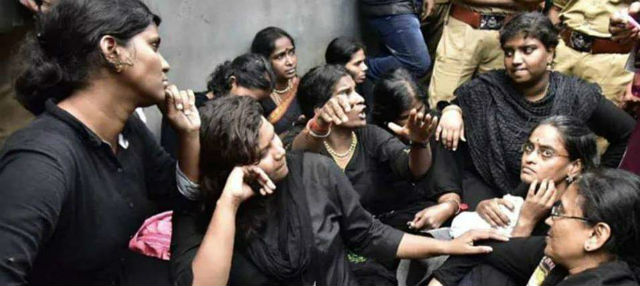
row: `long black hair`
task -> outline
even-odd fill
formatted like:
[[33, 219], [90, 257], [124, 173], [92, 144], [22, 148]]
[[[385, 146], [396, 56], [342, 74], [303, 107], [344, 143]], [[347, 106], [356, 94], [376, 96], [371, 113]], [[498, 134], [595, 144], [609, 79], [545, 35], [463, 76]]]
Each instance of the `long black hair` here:
[[258, 54], [248, 53], [237, 57], [232, 61], [226, 61], [222, 64], [218, 65], [210, 76], [207, 85], [207, 89], [217, 96], [223, 96], [228, 94], [232, 87], [232, 82], [231, 77], [234, 77], [237, 85], [247, 88], [264, 90], [268, 95], [274, 87], [274, 81], [275, 77], [271, 66], [264, 57]]
[[255, 35], [251, 45], [251, 52], [260, 54], [268, 60], [275, 49], [275, 42], [279, 39], [283, 37], [288, 38], [291, 42], [291, 43], [295, 48], [295, 43], [293, 39], [287, 32], [280, 28], [271, 26], [261, 30]]
[[159, 25], [161, 21], [159, 17], [151, 12], [145, 4], [138, 0], [61, 0], [49, 11], [39, 15], [34, 34], [29, 34], [22, 48], [22, 58], [23, 68], [16, 80], [17, 100], [36, 116], [44, 110], [44, 102], [51, 98], [58, 101], [67, 97], [74, 91], [86, 85], [90, 74], [98, 68], [108, 65], [99, 48], [100, 39], [106, 35], [113, 36], [119, 44], [124, 45], [134, 36], [145, 30], [151, 24]]
[[[235, 166], [254, 164], [260, 160], [259, 139], [260, 129], [263, 123], [262, 117], [263, 109], [257, 101], [247, 96], [225, 96], [209, 101], [199, 110], [201, 118], [200, 141], [201, 146], [199, 171], [200, 175], [199, 181], [206, 206], [206, 215], [212, 215], [215, 203], [221, 195], [227, 178]], [[266, 201], [272, 197], [264, 198], [254, 196], [242, 204], [238, 212], [238, 222], [239, 232], [245, 240], [252, 238], [264, 225], [268, 211], [268, 205]], [[205, 227], [210, 216], [204, 218], [200, 224]]]

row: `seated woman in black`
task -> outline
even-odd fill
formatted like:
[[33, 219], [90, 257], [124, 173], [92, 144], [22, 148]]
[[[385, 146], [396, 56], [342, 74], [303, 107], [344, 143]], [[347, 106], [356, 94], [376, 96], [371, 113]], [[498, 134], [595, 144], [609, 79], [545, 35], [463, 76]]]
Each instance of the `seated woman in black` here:
[[[584, 173], [567, 188], [560, 200], [554, 205], [545, 223], [551, 227], [544, 237], [533, 237], [521, 240], [512, 240], [506, 243], [492, 243], [495, 252], [487, 256], [478, 256], [480, 260], [489, 261], [515, 282], [495, 284], [496, 280], [474, 281], [473, 285], [556, 285], [560, 286], [581, 285], [639, 285], [640, 279], [639, 257], [640, 229], [640, 177], [629, 172], [617, 169], [596, 169]], [[450, 281], [450, 273], [439, 273], [443, 281]], [[429, 285], [442, 285], [432, 281]], [[459, 285], [452, 282], [444, 285]]]
[[[146, 218], [170, 207], [179, 195], [176, 189], [176, 162], [157, 143], [142, 121], [133, 114], [135, 109], [156, 104], [162, 106], [180, 138], [179, 167], [192, 179], [197, 179], [199, 146], [198, 135], [200, 120], [192, 91], [180, 91], [166, 79], [170, 66], [158, 50], [161, 40], [158, 30], [160, 20], [142, 1], [90, 0], [60, 0], [52, 9], [38, 16], [37, 31], [27, 38], [23, 68], [16, 82], [17, 95], [22, 104], [38, 117], [29, 125], [11, 136], [0, 153], [0, 275], [0, 285], [80, 285], [155, 284], [164, 277], [168, 281], [168, 271], [162, 272], [155, 268], [146, 273], [131, 273], [141, 264], [130, 264], [130, 259], [135, 259], [128, 247], [130, 239]], [[137, 282], [125, 281], [130, 275], [146, 276]]]
[[277, 27], [267, 27], [258, 32], [254, 37], [251, 46], [251, 52], [261, 55], [267, 59], [270, 63], [275, 76], [274, 82], [275, 86], [269, 97], [261, 101], [263, 107], [267, 118], [272, 125], [276, 128], [276, 132], [282, 139], [298, 120], [301, 113], [296, 94], [298, 89], [299, 79], [297, 75], [297, 58], [294, 39], [285, 31]]
[[[411, 206], [417, 206], [408, 215], [413, 217], [409, 225], [413, 229], [431, 229], [438, 228], [460, 210], [461, 177], [452, 152], [446, 149], [431, 138], [430, 147], [433, 161], [432, 165], [424, 178], [414, 183], [404, 180], [395, 181], [393, 188], [396, 199], [404, 202], [404, 207]], [[388, 125], [392, 122], [399, 126], [405, 126], [412, 108], [422, 112], [428, 112], [427, 96], [414, 81], [412, 76], [407, 70], [400, 68], [390, 72], [382, 77], [376, 85], [373, 91], [374, 97], [374, 102], [371, 114], [371, 122], [393, 134]], [[399, 139], [407, 143], [407, 138], [401, 137]]]
[[364, 100], [355, 90], [355, 83], [343, 67], [335, 65], [327, 65], [314, 68], [303, 77], [299, 91], [299, 98], [304, 115], [311, 119], [304, 130], [293, 141], [293, 150], [308, 150], [328, 156], [343, 170], [360, 196], [360, 201], [364, 208], [373, 214], [380, 217], [382, 221], [400, 229], [406, 230], [408, 221], [412, 220], [415, 213], [422, 209], [422, 206], [414, 207], [408, 213], [404, 210], [413, 202], [408, 202], [404, 196], [414, 190], [394, 190], [394, 183], [400, 180], [411, 181], [422, 179], [432, 165], [429, 139], [434, 130], [437, 120], [414, 109], [404, 127], [396, 126], [398, 134], [410, 141], [409, 148], [396, 137], [375, 125], [367, 125], [366, 120]]
[[[239, 56], [231, 61], [226, 61], [216, 67], [209, 77], [207, 84], [207, 90], [202, 92], [195, 92], [195, 101], [196, 107], [201, 107], [208, 101], [217, 96], [235, 95], [248, 96], [258, 100], [262, 100], [268, 97], [273, 89], [275, 77], [269, 63], [265, 58], [257, 54], [248, 53]], [[177, 148], [177, 136], [175, 132], [171, 127], [167, 118], [163, 116], [161, 131], [161, 144], [171, 155], [175, 157]]]
[[594, 133], [607, 139], [610, 145], [602, 157], [603, 166], [615, 167], [619, 164], [629, 137], [635, 125], [635, 121], [603, 96], [600, 87], [580, 79], [551, 71], [548, 67], [552, 61], [559, 33], [547, 17], [538, 13], [524, 13], [516, 16], [505, 25], [500, 33], [500, 40], [504, 55], [505, 70], [497, 70], [483, 74], [459, 87], [455, 92], [456, 98], [454, 104], [444, 108], [436, 135], [447, 146], [456, 150], [458, 138], [468, 138], [466, 148], [461, 149], [468, 159], [463, 176], [463, 199], [489, 222], [504, 226], [503, 220], [495, 219], [501, 216], [499, 205], [504, 203], [503, 199], [492, 200], [511, 192], [519, 183], [521, 147], [529, 130], [544, 118], [554, 115], [564, 115], [576, 117], [592, 129]]
[[[356, 91], [365, 98], [365, 103], [369, 105], [373, 105], [373, 87], [374, 83], [366, 77], [366, 72], [368, 68], [365, 62], [366, 59], [365, 46], [361, 43], [349, 38], [343, 37], [339, 37], [332, 40], [327, 47], [325, 54], [325, 60], [326, 64], [342, 65], [349, 72], [356, 84]], [[369, 108], [367, 115], [369, 115], [370, 110]]]
[[[584, 124], [577, 119], [565, 116], [553, 116], [542, 121], [538, 126], [533, 129], [523, 147], [523, 152], [520, 175], [521, 183], [514, 194], [525, 198], [513, 221], [508, 221], [511, 236], [516, 237], [540, 236], [545, 234], [548, 228], [542, 222], [547, 217], [552, 206], [565, 191], [572, 181], [584, 171], [597, 168], [598, 162], [596, 137]], [[477, 257], [452, 257], [435, 273], [435, 277], [446, 285], [456, 285], [459, 280], [471, 270], [469, 277], [477, 285], [500, 285], [512, 283], [511, 279], [494, 271], [493, 267], [501, 267], [488, 263], [479, 263]], [[537, 255], [533, 246], [520, 249], [523, 256]], [[512, 240], [511, 245], [520, 245]], [[495, 257], [504, 255], [500, 252]]]
[[260, 105], [249, 97], [225, 97], [208, 102], [202, 109], [200, 184], [204, 199], [191, 209], [176, 210], [173, 222], [172, 253], [173, 275], [178, 285], [202, 284], [207, 285], [265, 285], [281, 284], [304, 285], [350, 285], [356, 283], [347, 263], [346, 248], [384, 260], [400, 257], [423, 257], [440, 254], [487, 253], [489, 248], [473, 246], [474, 240], [492, 238], [505, 239], [490, 232], [470, 232], [453, 241], [440, 241], [403, 233], [379, 222], [360, 206], [358, 197], [345, 175], [328, 158], [310, 153], [298, 153], [286, 154], [280, 139], [274, 132], [273, 126], [263, 117]]

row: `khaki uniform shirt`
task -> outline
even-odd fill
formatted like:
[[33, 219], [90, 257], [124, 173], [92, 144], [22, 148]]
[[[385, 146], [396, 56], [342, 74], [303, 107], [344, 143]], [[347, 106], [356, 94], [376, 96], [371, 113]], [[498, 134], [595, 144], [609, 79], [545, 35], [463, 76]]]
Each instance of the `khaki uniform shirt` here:
[[609, 19], [612, 14], [621, 9], [628, 7], [630, 1], [618, 0], [553, 0], [554, 5], [561, 8], [560, 15], [560, 19], [567, 27], [585, 34], [596, 37], [608, 38], [612, 36], [608, 31]]

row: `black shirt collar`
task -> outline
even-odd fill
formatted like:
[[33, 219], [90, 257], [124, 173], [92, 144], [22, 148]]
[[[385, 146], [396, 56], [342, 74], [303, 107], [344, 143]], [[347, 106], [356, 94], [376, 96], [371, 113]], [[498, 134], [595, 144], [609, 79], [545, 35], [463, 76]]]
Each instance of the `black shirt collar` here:
[[83, 140], [89, 144], [94, 147], [99, 147], [103, 144], [107, 144], [99, 136], [92, 131], [85, 125], [72, 115], [66, 111], [57, 106], [57, 102], [50, 98], [45, 104], [45, 109], [47, 113], [63, 122], [72, 128], [81, 136]]

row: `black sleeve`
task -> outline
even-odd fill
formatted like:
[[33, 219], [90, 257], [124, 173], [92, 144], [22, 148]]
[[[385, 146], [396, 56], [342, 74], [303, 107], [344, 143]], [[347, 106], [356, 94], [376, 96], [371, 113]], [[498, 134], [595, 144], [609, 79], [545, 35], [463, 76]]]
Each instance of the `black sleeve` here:
[[488, 254], [460, 256], [451, 256], [440, 268], [433, 272], [433, 276], [444, 285], [457, 285], [459, 281], [475, 267], [483, 264], [487, 264], [495, 268], [513, 279], [523, 286], [526, 283], [542, 258], [545, 245], [544, 236], [534, 236], [536, 237], [512, 238], [509, 242], [487, 241], [478, 242], [477, 244], [491, 246], [494, 250]]
[[172, 219], [171, 259], [170, 270], [171, 278], [175, 285], [192, 285], [193, 275], [191, 264], [195, 257], [204, 237], [204, 230], [201, 226], [202, 220], [203, 213], [196, 211], [196, 207], [188, 207], [187, 204], [195, 204], [192, 202], [187, 202], [182, 198], [184, 207], [178, 208], [174, 211]]
[[51, 237], [55, 231], [62, 208], [68, 192], [65, 176], [63, 169], [56, 160], [41, 153], [21, 151], [5, 154], [0, 162], [0, 203], [0, 285], [26, 284], [29, 273], [40, 249]]
[[486, 262], [523, 285], [527, 282], [544, 255], [544, 249], [546, 245], [545, 240], [545, 236], [529, 236], [531, 237], [513, 238], [507, 242], [494, 242], [496, 241], [486, 242], [494, 250], [485, 257]]
[[415, 179], [409, 168], [409, 156], [407, 151], [408, 149], [406, 145], [393, 135], [379, 127], [374, 125], [367, 125], [362, 132], [362, 143], [366, 145], [367, 152], [372, 153], [368, 155], [377, 158], [377, 162], [388, 163], [394, 175], [395, 176], [400, 179], [411, 180]]
[[169, 201], [178, 197], [178, 193], [176, 183], [176, 160], [157, 143], [150, 131], [138, 118], [132, 118], [132, 127], [140, 137], [143, 143], [145, 154], [144, 164], [145, 168], [145, 179], [149, 198], [156, 200]]
[[445, 148], [438, 142], [437, 142], [432, 138], [430, 143], [432, 154], [432, 164], [426, 175], [424, 182], [421, 182], [420, 185], [427, 184], [427, 192], [425, 195], [430, 199], [436, 201], [440, 195], [447, 193], [453, 192], [462, 196], [462, 177], [453, 152]]
[[601, 164], [606, 167], [617, 168], [625, 151], [628, 140], [635, 126], [636, 121], [630, 116], [604, 97], [602, 97], [597, 107], [590, 118], [588, 119], [587, 124], [594, 133], [607, 139], [609, 145], [606, 151], [602, 156], [601, 160]]
[[380, 261], [388, 261], [395, 259], [400, 242], [404, 233], [389, 226], [383, 224], [375, 218], [361, 206], [359, 197], [346, 176], [338, 168], [335, 164], [326, 164], [330, 167], [329, 174], [329, 182], [332, 182], [334, 196], [337, 200], [336, 204], [341, 212], [339, 224], [340, 224], [340, 235], [349, 248], [362, 255], [374, 258]]

